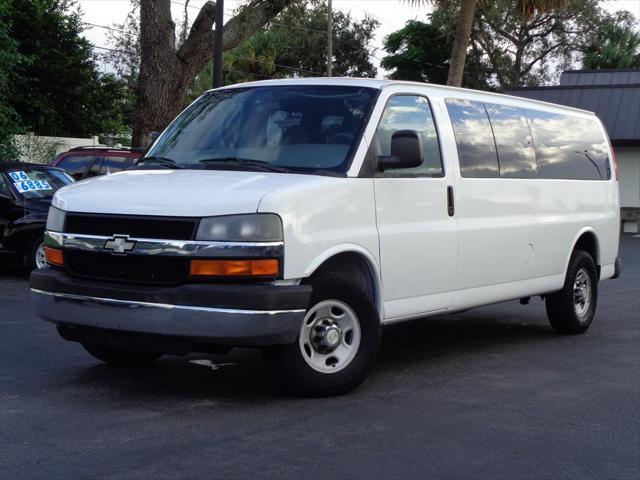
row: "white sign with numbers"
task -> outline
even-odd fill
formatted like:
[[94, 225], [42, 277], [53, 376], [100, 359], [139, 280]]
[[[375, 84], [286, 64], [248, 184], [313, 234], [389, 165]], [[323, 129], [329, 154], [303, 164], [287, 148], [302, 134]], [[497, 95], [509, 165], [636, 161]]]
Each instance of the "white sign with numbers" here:
[[18, 192], [23, 193], [28, 191], [47, 190], [51, 190], [52, 188], [46, 180], [34, 180], [30, 179], [28, 175], [23, 171], [15, 171], [13, 172], [9, 172], [9, 176], [11, 177], [14, 182], [14, 185]]
[[30, 180], [30, 179], [27, 174], [23, 171], [12, 171], [14, 172], [9, 172], [9, 176], [11, 177], [14, 182], [26, 181]]

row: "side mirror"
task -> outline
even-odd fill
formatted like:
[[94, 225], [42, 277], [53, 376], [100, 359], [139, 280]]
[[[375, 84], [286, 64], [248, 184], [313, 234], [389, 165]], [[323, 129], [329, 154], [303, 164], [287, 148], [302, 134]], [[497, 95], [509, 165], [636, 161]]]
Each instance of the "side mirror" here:
[[381, 171], [394, 169], [413, 168], [422, 165], [422, 150], [420, 137], [416, 131], [412, 130], [400, 130], [393, 133], [391, 140], [391, 156], [378, 156], [378, 166]]

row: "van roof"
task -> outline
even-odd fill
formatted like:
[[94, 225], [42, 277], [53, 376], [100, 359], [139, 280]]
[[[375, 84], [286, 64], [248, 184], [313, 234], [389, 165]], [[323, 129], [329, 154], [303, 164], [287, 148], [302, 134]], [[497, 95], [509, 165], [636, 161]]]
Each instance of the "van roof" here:
[[513, 101], [515, 100], [525, 104], [537, 104], [543, 106], [580, 113], [594, 115], [590, 111], [542, 101], [522, 98], [500, 93], [484, 91], [427, 83], [397, 80], [343, 77], [307, 77], [305, 78], [262, 80], [236, 84], [223, 87], [220, 89], [226, 89], [241, 88], [249, 86], [301, 85], [317, 85], [358, 86], [378, 89], [381, 90], [388, 87], [398, 85], [407, 85], [425, 87], [445, 93], [448, 92], [453, 95], [459, 94], [462, 92], [475, 94], [485, 96], [500, 101], [506, 100]]

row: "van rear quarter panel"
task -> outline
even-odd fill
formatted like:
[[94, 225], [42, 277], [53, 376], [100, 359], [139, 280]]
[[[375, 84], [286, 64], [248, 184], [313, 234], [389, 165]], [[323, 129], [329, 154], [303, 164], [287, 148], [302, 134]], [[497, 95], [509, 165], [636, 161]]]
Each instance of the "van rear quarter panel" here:
[[[603, 268], [602, 278], [611, 277], [618, 250], [619, 232], [619, 202], [617, 181], [613, 178], [607, 181], [550, 179], [482, 178], [466, 178], [461, 176], [455, 137], [444, 99], [450, 97], [529, 108], [545, 109], [567, 113], [569, 109], [528, 102], [505, 96], [503, 102], [494, 95], [488, 96], [475, 92], [459, 95], [441, 95], [434, 91], [430, 98], [438, 103], [437, 116], [439, 132], [447, 165], [454, 170], [455, 184], [456, 216], [459, 230], [458, 261], [453, 309], [468, 308], [488, 303], [555, 291], [562, 287], [571, 252], [581, 234], [590, 230], [596, 237], [598, 245], [597, 263]], [[571, 111], [573, 115], [594, 118], [590, 113]]]
[[[580, 234], [589, 230], [595, 234], [598, 243], [599, 257], [596, 261], [601, 265], [613, 265], [617, 252], [619, 221], [615, 185], [610, 182], [563, 180], [475, 179], [461, 178], [457, 190], [457, 210], [459, 234], [459, 274], [456, 290], [555, 275], [564, 275], [570, 254]], [[549, 288], [562, 286], [556, 280]]]

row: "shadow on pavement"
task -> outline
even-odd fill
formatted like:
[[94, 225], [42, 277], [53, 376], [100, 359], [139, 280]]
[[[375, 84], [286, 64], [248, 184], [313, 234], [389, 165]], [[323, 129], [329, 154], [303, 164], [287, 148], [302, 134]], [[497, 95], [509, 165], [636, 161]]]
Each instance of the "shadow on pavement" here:
[[24, 267], [0, 265], [0, 280], [29, 280], [30, 271]]
[[[76, 361], [95, 361], [92, 366], [75, 370], [78, 374], [66, 376], [73, 388], [94, 388], [98, 385], [106, 396], [145, 401], [152, 397], [176, 400], [225, 400], [240, 404], [270, 401], [288, 396], [271, 379], [259, 350], [236, 349], [227, 355], [191, 354], [185, 357], [166, 356], [149, 367], [121, 368], [104, 365], [88, 355], [82, 360], [80, 352]], [[382, 350], [372, 372], [378, 381], [384, 382], [398, 372], [413, 371], [417, 373], [435, 367], [447, 359], [458, 358], [484, 350], [490, 351], [498, 345], [550, 341], [558, 337], [546, 323], [540, 323], [537, 314], [535, 323], [524, 324], [494, 312], [476, 312], [453, 316], [435, 317], [384, 327]], [[508, 308], [517, 308], [518, 304], [510, 303]]]

